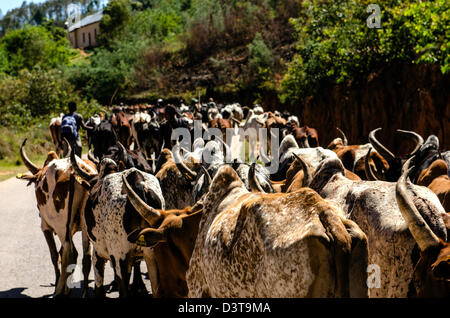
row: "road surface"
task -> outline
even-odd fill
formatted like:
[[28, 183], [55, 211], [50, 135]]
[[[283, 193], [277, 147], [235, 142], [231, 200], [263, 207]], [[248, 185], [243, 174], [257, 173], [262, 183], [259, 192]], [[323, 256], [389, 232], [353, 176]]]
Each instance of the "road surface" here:
[[[27, 182], [14, 178], [0, 182], [0, 298], [28, 298], [53, 297], [55, 276], [48, 248], [43, 234], [40, 228], [40, 219], [36, 204], [34, 185], [26, 186]], [[79, 254], [77, 264], [80, 265], [73, 274], [75, 287], [72, 289], [70, 297], [80, 297], [82, 284], [81, 263], [82, 256], [81, 235], [79, 231], [74, 237], [75, 246]], [[113, 278], [113, 271], [108, 262], [105, 269], [105, 286], [107, 290], [106, 296], [110, 298], [118, 298], [118, 291], [108, 292]], [[150, 283], [147, 277], [147, 271], [144, 261], [140, 264], [147, 290], [151, 290]], [[94, 279], [92, 268], [89, 277], [90, 296], [93, 297]], [[58, 250], [60, 245], [57, 237], [55, 237]]]

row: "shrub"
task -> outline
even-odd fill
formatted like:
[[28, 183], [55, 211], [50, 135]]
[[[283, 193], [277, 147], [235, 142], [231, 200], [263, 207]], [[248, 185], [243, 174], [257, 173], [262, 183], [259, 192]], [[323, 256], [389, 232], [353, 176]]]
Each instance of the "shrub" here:
[[89, 110], [90, 112], [98, 108], [98, 104], [94, 101], [89, 102], [95, 108], [91, 110], [87, 106], [88, 102], [84, 100], [74, 90], [73, 86], [63, 78], [63, 74], [57, 70], [46, 71], [36, 66], [33, 70], [29, 71], [25, 69], [21, 71], [17, 77], [9, 76], [4, 75], [0, 81], [0, 126], [16, 126], [20, 127], [29, 125], [59, 114], [61, 112], [66, 112], [69, 101], [73, 100], [79, 104], [80, 112]]
[[177, 9], [169, 6], [164, 6], [137, 13], [133, 18], [130, 24], [126, 28], [124, 32], [125, 34], [124, 38], [146, 38], [150, 44], [158, 43], [169, 40], [176, 37], [184, 28], [184, 21]]
[[265, 43], [260, 33], [257, 33], [253, 41], [247, 46], [249, 51], [249, 65], [250, 69], [255, 70], [259, 68], [264, 68], [272, 66], [274, 61], [273, 55], [271, 50]]
[[301, 15], [292, 21], [298, 36], [297, 54], [290, 64], [282, 83], [281, 101], [293, 102], [307, 96], [315, 94], [320, 86], [325, 83], [341, 83], [351, 80], [357, 83], [367, 74], [383, 65], [399, 61], [405, 61], [413, 63], [438, 63], [443, 73], [449, 71], [449, 1], [442, 0], [431, 2], [410, 1], [400, 2], [389, 0], [378, 1], [381, 11], [381, 29], [369, 28], [366, 23], [369, 14], [365, 10], [371, 2], [367, 0], [346, 0], [330, 1], [308, 0], [303, 2]]
[[31, 70], [33, 67], [38, 66], [44, 70], [48, 70], [69, 63], [71, 57], [77, 54], [70, 47], [69, 41], [64, 37], [59, 34], [53, 33], [43, 26], [26, 26], [21, 29], [10, 31], [0, 40], [0, 54], [6, 58], [6, 62], [0, 62], [0, 71], [13, 75], [18, 75], [19, 71], [23, 69]]
[[141, 56], [142, 51], [145, 46], [146, 41], [114, 41], [111, 45], [112, 51], [105, 48], [98, 48], [88, 61], [65, 68], [64, 73], [67, 80], [74, 85], [76, 89], [81, 91], [84, 95], [90, 99], [94, 98], [98, 100], [103, 104], [110, 104], [113, 97], [119, 97], [128, 88], [133, 87], [134, 66]]
[[[192, 62], [197, 62], [202, 60], [216, 51], [222, 49], [228, 49], [236, 47], [240, 45], [246, 45], [253, 40], [257, 30], [262, 28], [262, 21], [269, 18], [267, 14], [268, 7], [261, 1], [251, 1], [247, 2], [243, 1], [224, 1], [205, 0], [201, 1], [196, 1], [191, 10], [192, 17], [188, 22], [187, 32], [184, 38], [186, 45], [186, 50]], [[258, 5], [251, 2], [259, 3]]]
[[[434, 63], [440, 65], [442, 73], [444, 74], [450, 71], [450, 48], [449, 44], [450, 34], [450, 2], [443, 0], [436, 1], [411, 1], [411, 3], [397, 6], [387, 11], [386, 15], [388, 18], [380, 32], [380, 53], [385, 57], [395, 59], [408, 59], [415, 63]], [[397, 45], [400, 39], [401, 45]]]

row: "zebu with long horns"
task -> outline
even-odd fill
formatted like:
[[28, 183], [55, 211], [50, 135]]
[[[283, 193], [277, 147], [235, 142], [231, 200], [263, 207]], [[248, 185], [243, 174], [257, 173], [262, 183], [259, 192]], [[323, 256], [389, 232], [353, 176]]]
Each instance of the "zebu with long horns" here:
[[[411, 294], [415, 296], [424, 297], [450, 297], [450, 246], [447, 240], [442, 239], [436, 231], [432, 229], [418, 210], [419, 206], [411, 195], [415, 195], [411, 189], [411, 184], [408, 180], [408, 176], [414, 168], [408, 166], [413, 158], [411, 158], [405, 164], [402, 170], [402, 174], [396, 186], [396, 199], [402, 215], [406, 222], [410, 231], [420, 250], [420, 257], [414, 269]], [[442, 215], [448, 232], [450, 229], [450, 217], [447, 213]]]
[[[382, 178], [389, 167], [387, 162], [373, 147], [370, 143], [363, 144], [349, 145], [348, 140], [345, 134], [341, 129], [337, 128], [342, 137], [343, 138], [336, 138], [329, 144], [327, 148], [335, 152], [343, 164], [346, 169], [355, 173], [363, 180], [371, 180], [371, 181]], [[366, 160], [372, 169], [367, 172]]]
[[396, 156], [383, 145], [376, 137], [376, 133], [382, 129], [378, 128], [369, 132], [369, 141], [372, 145], [375, 150], [388, 162], [389, 167], [384, 173], [383, 179], [386, 181], [396, 182], [400, 176], [402, 167], [406, 160], [410, 158], [416, 154], [419, 150], [424, 141], [422, 137], [418, 134], [412, 131], [403, 130], [397, 129], [397, 132], [412, 139], [415, 143], [414, 149], [409, 153], [405, 155], [401, 156]]
[[[379, 267], [379, 281], [380, 285], [370, 289], [370, 297], [405, 297], [418, 294], [413, 287], [413, 273], [418, 263], [417, 243], [421, 251], [426, 251], [429, 244], [427, 240], [421, 239], [427, 236], [419, 233], [417, 237], [409, 229], [414, 226], [405, 214], [410, 214], [412, 210], [417, 211], [420, 217], [422, 226], [426, 225], [438, 241], [447, 242], [448, 236], [448, 230], [445, 223], [448, 217], [435, 194], [427, 188], [410, 184], [405, 185], [405, 176], [396, 183], [380, 181], [353, 181], [344, 177], [344, 168], [341, 161], [337, 159], [329, 159], [322, 162], [317, 169], [309, 186], [320, 194], [323, 198], [333, 201], [343, 208], [347, 217], [356, 222], [368, 237], [369, 245], [369, 263]], [[402, 191], [398, 191], [399, 186]]]
[[[41, 229], [48, 245], [56, 277], [55, 284], [55, 296], [67, 296], [70, 292], [67, 282], [69, 275], [68, 268], [69, 264], [76, 264], [77, 252], [72, 240], [74, 234], [81, 230], [82, 223], [81, 216], [83, 208], [83, 202], [89, 193], [81, 183], [76, 182], [73, 175], [74, 171], [68, 158], [59, 159], [54, 151], [49, 152], [44, 165], [40, 168], [31, 161], [26, 154], [25, 147], [27, 139], [25, 139], [20, 149], [20, 153], [23, 163], [32, 174], [18, 175], [18, 178], [29, 182], [28, 185], [34, 182], [37, 206], [41, 220]], [[83, 249], [83, 272], [88, 271], [91, 265], [89, 246], [89, 242], [86, 236], [82, 235]], [[95, 165], [89, 161], [74, 157], [80, 168], [91, 173], [96, 173]], [[86, 298], [88, 289], [88, 280], [85, 278], [83, 287], [82, 296]], [[56, 234], [61, 243], [61, 249], [59, 253], [56, 248], [54, 234]], [[66, 140], [68, 150], [70, 148]]]
[[[320, 198], [314, 191], [305, 189], [293, 194], [272, 195], [248, 193], [239, 177], [230, 166], [223, 166], [219, 170], [207, 194], [191, 208], [166, 211], [153, 208], [144, 202], [124, 180], [130, 200], [145, 222], [128, 237], [133, 243], [141, 236], [147, 246], [153, 246], [154, 253], [149, 261], [158, 267], [158, 295], [174, 297], [188, 296], [238, 297], [367, 297], [366, 275], [367, 240], [356, 224], [341, 217], [342, 212]], [[206, 230], [211, 238], [205, 242]], [[210, 218], [217, 220], [211, 226]], [[299, 222], [291, 222], [293, 217]]]
[[[295, 159], [294, 154], [302, 156], [305, 161], [314, 169], [320, 164], [320, 162], [328, 158], [338, 158], [335, 152], [321, 147], [307, 148], [300, 148], [297, 143], [293, 135], [286, 135], [283, 139], [280, 144], [279, 151], [279, 168], [277, 172], [271, 175], [271, 179], [275, 181], [279, 181], [286, 178], [286, 173], [289, 168], [291, 164]], [[272, 160], [263, 156], [263, 161], [267, 162]], [[261, 151], [259, 155], [262, 155]], [[274, 158], [273, 160], [278, 158]]]
[[155, 208], [160, 208], [164, 209], [165, 205], [158, 180], [152, 175], [133, 168], [121, 171], [115, 161], [106, 157], [99, 163], [99, 174], [90, 174], [81, 170], [72, 152], [71, 160], [76, 173], [83, 179], [90, 191], [89, 196], [85, 201], [84, 216], [85, 226], [83, 230], [87, 235], [93, 246], [93, 259], [95, 282], [95, 293], [97, 297], [102, 297], [106, 294], [103, 285], [105, 261], [111, 261], [115, 276], [119, 286], [119, 297], [129, 297], [129, 284], [131, 270], [134, 266], [134, 274], [132, 292], [139, 292], [145, 289], [139, 270], [135, 263], [142, 258], [142, 249], [135, 244], [128, 241], [127, 237], [141, 222], [141, 218], [132, 205], [123, 189], [124, 185], [122, 178], [126, 178], [128, 181], [146, 202]]
[[209, 191], [203, 200], [203, 211], [194, 248], [186, 276], [190, 297], [367, 297], [366, 272], [367, 262], [367, 242], [366, 237], [356, 224], [343, 216], [343, 211], [322, 199], [314, 190], [302, 189], [294, 193], [286, 194], [274, 194], [250, 193], [231, 166], [225, 165], [219, 169], [211, 184]]
[[[189, 294], [186, 281], [186, 273], [197, 235], [203, 207], [201, 200], [197, 202], [194, 206], [181, 209], [173, 209], [169, 210], [155, 209], [145, 202], [132, 188], [125, 177], [122, 177], [125, 185], [125, 189], [131, 203], [142, 218], [141, 222], [128, 237], [129, 241], [134, 243], [140, 239], [141, 245], [153, 248], [149, 249], [144, 249], [143, 253], [149, 272], [152, 288], [152, 292], [155, 297], [185, 297]], [[205, 185], [208, 189], [211, 179], [205, 170], [207, 184]]]

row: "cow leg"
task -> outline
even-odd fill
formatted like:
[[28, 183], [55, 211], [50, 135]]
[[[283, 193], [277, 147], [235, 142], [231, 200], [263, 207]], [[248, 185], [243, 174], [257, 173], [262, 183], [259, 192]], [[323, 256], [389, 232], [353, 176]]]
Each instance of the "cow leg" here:
[[69, 277], [73, 272], [69, 270], [73, 267], [68, 265], [76, 264], [77, 252], [72, 242], [64, 242], [60, 250], [59, 254], [61, 258], [61, 274], [56, 284], [56, 287], [54, 297], [59, 297], [68, 296], [70, 291], [67, 285], [67, 280], [68, 282]]
[[82, 231], [82, 235], [83, 257], [82, 263], [83, 271], [83, 279], [84, 277], [83, 283], [82, 298], [87, 298], [88, 294], [89, 286], [88, 287], [89, 281], [89, 275], [91, 268], [91, 262], [92, 264], [91, 257], [90, 244], [88, 236], [86, 232], [87, 231]]
[[59, 254], [56, 248], [55, 240], [54, 239], [53, 232], [50, 230], [44, 230], [43, 233], [45, 237], [47, 244], [49, 248], [50, 254], [54, 269], [56, 278], [55, 283], [55, 289], [56, 287], [60, 276], [59, 263], [58, 265], [59, 259]]
[[121, 274], [120, 267], [119, 269], [115, 258], [112, 254], [110, 257], [111, 263], [111, 267], [113, 268], [114, 274], [114, 279], [111, 284], [111, 286], [108, 292], [110, 292], [119, 291], [119, 295], [120, 295], [120, 289], [121, 281], [120, 272]]
[[118, 259], [118, 264], [114, 257], [111, 254], [110, 258], [113, 264], [116, 278], [119, 288], [119, 298], [127, 298], [129, 294], [128, 290], [130, 277], [131, 267], [131, 256], [128, 252], [125, 257], [125, 259]]
[[106, 260], [98, 256], [97, 252], [94, 250], [93, 256], [92, 259], [94, 266], [95, 291], [95, 297], [101, 298], [105, 297], [105, 292], [103, 284], [104, 282], [104, 273]]
[[116, 269], [116, 262], [114, 257], [112, 256], [110, 256], [111, 264], [114, 274], [114, 280], [111, 282], [110, 287], [108, 291], [109, 293], [114, 292], [119, 290], [119, 280]]
[[131, 287], [131, 291], [133, 295], [146, 295], [149, 293], [148, 292], [142, 278], [140, 266], [140, 261], [136, 261], [134, 264], [133, 269], [133, 282]]
[[68, 209], [68, 213], [66, 227], [66, 232], [64, 237], [64, 241], [62, 245], [61, 275], [56, 288], [55, 296], [68, 296], [70, 291], [67, 285], [67, 281], [71, 273], [67, 270], [77, 263], [77, 258], [78, 254], [72, 240], [72, 236], [75, 232], [74, 228], [76, 213], [73, 213], [72, 209], [75, 189], [74, 188], [75, 178], [72, 173], [70, 176], [69, 190]]
[[77, 258], [78, 254], [72, 241], [70, 240], [63, 243], [62, 251], [61, 268], [61, 275], [58, 281], [55, 293], [55, 297], [66, 296], [70, 293], [70, 291], [67, 285], [67, 281], [69, 276], [73, 273], [69, 272], [70, 265], [76, 265]]
[[[85, 204], [80, 213], [80, 218], [82, 238], [83, 257], [82, 261], [83, 281], [82, 298], [87, 298], [89, 291], [89, 275], [91, 270], [92, 260], [91, 248], [90, 241], [88, 233], [88, 227], [86, 221], [85, 208]], [[88, 194], [85, 195], [87, 196], [82, 199], [85, 203], [88, 195]]]
[[119, 279], [119, 297], [121, 298], [125, 298], [129, 296], [129, 292], [128, 287], [129, 287], [130, 275], [132, 266], [131, 262], [131, 258], [130, 254], [126, 254], [125, 260], [119, 260], [119, 267], [121, 276]]
[[111, 282], [110, 287], [108, 291], [109, 292], [114, 292], [119, 290], [119, 279], [117, 275], [114, 267], [113, 266], [114, 272], [114, 280]]
[[150, 280], [152, 296], [156, 298], [159, 294], [159, 280], [158, 269], [153, 250], [149, 249], [145, 249], [144, 252], [144, 259], [146, 264], [149, 280]]

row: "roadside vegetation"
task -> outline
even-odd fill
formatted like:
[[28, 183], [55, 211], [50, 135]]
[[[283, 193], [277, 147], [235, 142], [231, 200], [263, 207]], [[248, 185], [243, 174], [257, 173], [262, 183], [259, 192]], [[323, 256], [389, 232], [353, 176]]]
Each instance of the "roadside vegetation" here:
[[52, 142], [48, 130], [48, 125], [36, 124], [30, 129], [7, 127], [0, 127], [0, 181], [1, 181], [27, 171], [27, 170], [23, 165], [18, 151], [24, 139], [27, 138], [32, 141], [27, 143], [27, 153], [32, 161], [41, 166], [44, 163], [48, 150], [52, 148]]

